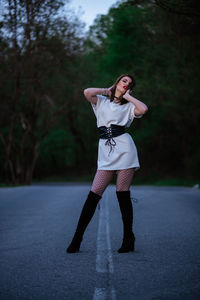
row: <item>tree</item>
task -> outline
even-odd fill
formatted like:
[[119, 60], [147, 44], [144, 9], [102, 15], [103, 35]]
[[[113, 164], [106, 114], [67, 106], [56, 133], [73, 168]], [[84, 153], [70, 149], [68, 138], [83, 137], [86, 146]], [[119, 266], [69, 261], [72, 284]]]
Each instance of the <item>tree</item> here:
[[80, 30], [80, 24], [76, 19], [68, 21], [67, 17], [62, 16], [59, 12], [60, 8], [64, 6], [64, 1], [41, 0], [24, 1], [11, 0], [9, 1], [3, 1], [4, 9], [4, 15], [2, 16], [1, 39], [3, 46], [1, 54], [1, 62], [2, 66], [0, 76], [3, 87], [1, 91], [1, 128], [0, 139], [4, 149], [5, 160], [4, 161], [4, 176], [8, 182], [17, 183], [31, 183], [32, 178], [36, 163], [39, 154], [38, 149], [40, 144], [50, 130], [56, 123], [59, 114], [67, 105], [62, 93], [66, 94], [70, 89], [65, 80], [71, 73], [72, 63], [76, 58], [77, 54], [81, 52], [81, 39], [78, 30]]
[[[104, 86], [106, 82], [112, 83], [114, 78], [123, 73], [130, 73], [135, 75], [137, 84], [134, 93], [137, 98], [143, 100], [149, 107], [148, 113], [142, 121], [138, 121], [130, 130], [140, 150], [140, 156], [149, 174], [153, 172], [167, 176], [175, 175], [197, 176], [198, 170], [200, 140], [197, 132], [199, 116], [199, 85], [197, 81], [199, 77], [199, 32], [196, 28], [199, 22], [198, 13], [190, 14], [195, 9], [187, 5], [188, 14], [182, 13], [180, 1], [159, 1], [170, 4], [180, 3], [174, 8], [180, 12], [175, 14], [172, 10], [164, 10], [153, 1], [125, 1], [110, 9], [107, 16], [98, 16], [93, 27], [91, 27], [90, 38], [93, 49], [99, 53], [97, 69], [99, 76], [96, 81]], [[191, 5], [196, 1], [188, 1]]]

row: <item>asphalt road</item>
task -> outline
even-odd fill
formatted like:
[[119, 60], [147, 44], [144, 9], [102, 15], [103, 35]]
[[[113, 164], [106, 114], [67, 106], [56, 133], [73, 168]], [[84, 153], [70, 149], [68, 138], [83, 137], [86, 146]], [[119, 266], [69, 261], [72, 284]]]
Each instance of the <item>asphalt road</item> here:
[[200, 299], [200, 190], [195, 188], [136, 186], [131, 188], [132, 196], [138, 199], [138, 202], [133, 201], [134, 213], [134, 232], [136, 237], [135, 252], [131, 253], [120, 254], [116, 251], [121, 246], [122, 234], [122, 221], [115, 193], [115, 187], [111, 185], [107, 189], [94, 216], [85, 233], [80, 252], [75, 254], [68, 254], [64, 251], [70, 242], [75, 229], [82, 206], [90, 189], [90, 185], [55, 185], [51, 184], [26, 187], [6, 188], [0, 189], [0, 299], [5, 300], [19, 299], [23, 300], [56, 299], [85, 299], [102, 300], [106, 299], [135, 300], [176, 299], [185, 300]]

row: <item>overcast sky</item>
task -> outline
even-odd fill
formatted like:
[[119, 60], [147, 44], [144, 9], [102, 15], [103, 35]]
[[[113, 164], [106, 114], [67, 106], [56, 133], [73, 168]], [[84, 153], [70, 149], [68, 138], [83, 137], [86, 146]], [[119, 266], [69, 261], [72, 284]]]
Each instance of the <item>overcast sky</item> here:
[[79, 7], [81, 7], [81, 12], [82, 10], [84, 14], [81, 16], [81, 20], [85, 22], [86, 24], [86, 30], [92, 24], [97, 14], [106, 14], [111, 6], [117, 2], [117, 0], [97, 0], [99, 1], [91, 0], [71, 0], [70, 7], [76, 10], [74, 11], [77, 12]]

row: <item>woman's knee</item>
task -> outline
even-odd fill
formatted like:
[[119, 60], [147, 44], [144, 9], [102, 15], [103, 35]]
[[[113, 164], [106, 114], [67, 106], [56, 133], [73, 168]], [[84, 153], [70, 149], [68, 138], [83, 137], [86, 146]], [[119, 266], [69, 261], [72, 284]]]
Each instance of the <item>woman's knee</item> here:
[[96, 188], [93, 188], [92, 186], [91, 191], [100, 196], [102, 196], [104, 191], [100, 189]]
[[116, 186], [116, 192], [120, 192], [129, 191], [131, 189], [129, 188], [117, 188]]

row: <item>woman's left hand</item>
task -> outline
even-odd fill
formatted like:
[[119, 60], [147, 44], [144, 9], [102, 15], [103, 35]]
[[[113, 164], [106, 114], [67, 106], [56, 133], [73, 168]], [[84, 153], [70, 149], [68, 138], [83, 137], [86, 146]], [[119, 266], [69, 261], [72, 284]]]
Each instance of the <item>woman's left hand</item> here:
[[128, 89], [123, 96], [123, 98], [127, 100], [128, 102], [130, 98], [129, 98], [131, 91], [132, 90]]
[[123, 96], [123, 98], [130, 102], [134, 104], [135, 108], [134, 110], [135, 116], [139, 116], [145, 114], [147, 112], [148, 108], [144, 103], [132, 96], [129, 94], [133, 91], [131, 90], [129, 88]]

